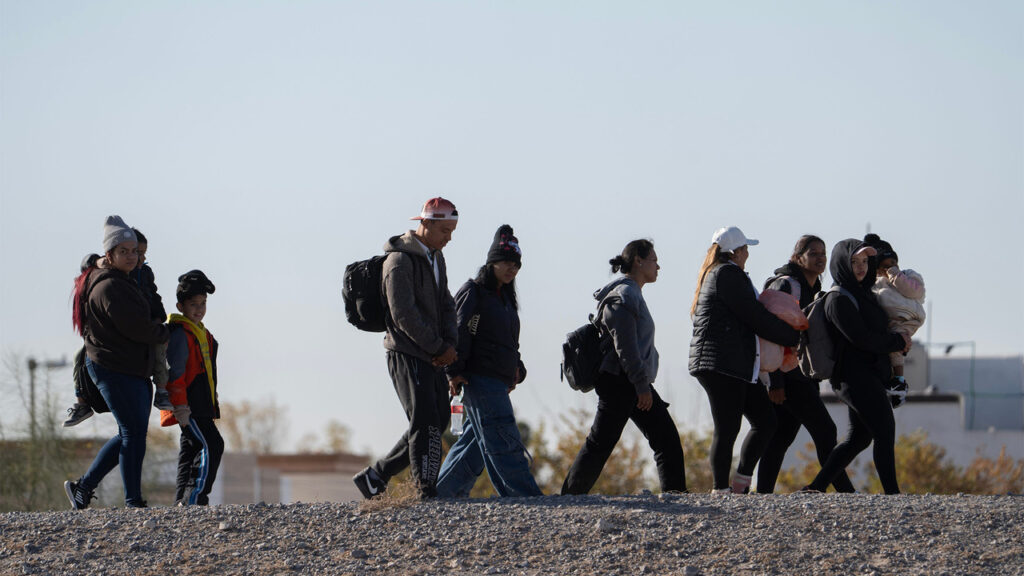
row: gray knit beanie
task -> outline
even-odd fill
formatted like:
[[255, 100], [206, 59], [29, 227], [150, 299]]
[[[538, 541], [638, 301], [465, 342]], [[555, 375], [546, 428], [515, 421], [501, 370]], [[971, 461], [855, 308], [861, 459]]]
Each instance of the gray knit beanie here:
[[125, 224], [121, 217], [117, 215], [112, 215], [107, 217], [104, 225], [103, 238], [103, 249], [105, 253], [110, 251], [123, 242], [133, 241], [137, 242], [137, 237], [131, 228]]

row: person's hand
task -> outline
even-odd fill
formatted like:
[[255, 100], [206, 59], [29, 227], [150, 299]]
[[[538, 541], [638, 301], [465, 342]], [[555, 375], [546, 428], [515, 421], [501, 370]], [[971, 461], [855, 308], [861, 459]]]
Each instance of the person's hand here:
[[905, 346], [902, 352], [905, 356], [909, 352], [912, 346], [912, 340], [908, 335], [900, 333], [905, 342]]
[[435, 367], [441, 367], [450, 365], [456, 361], [457, 355], [455, 348], [449, 345], [442, 354], [433, 358], [432, 362]]
[[451, 396], [456, 396], [460, 394], [462, 389], [462, 386], [468, 382], [466, 378], [462, 376], [455, 376], [450, 378], [448, 382], [449, 388], [449, 392]]
[[173, 415], [177, 421], [183, 428], [187, 428], [189, 426], [191, 417], [191, 411], [189, 405], [175, 405], [172, 410]]
[[651, 392], [646, 392], [648, 393], [638, 394], [637, 408], [643, 411], [649, 411], [653, 404], [653, 396]]
[[768, 394], [771, 401], [775, 404], [782, 404], [785, 400], [785, 388], [776, 388], [774, 389], [769, 389]]

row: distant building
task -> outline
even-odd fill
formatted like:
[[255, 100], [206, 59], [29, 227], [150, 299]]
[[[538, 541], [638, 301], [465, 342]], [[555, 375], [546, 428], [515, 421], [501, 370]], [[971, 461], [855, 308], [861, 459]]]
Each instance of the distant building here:
[[366, 466], [369, 460], [368, 456], [343, 453], [327, 454], [259, 454], [225, 453], [223, 458], [218, 476], [210, 496], [210, 504], [243, 504], [263, 501], [268, 503], [321, 502], [345, 502], [362, 499], [361, 495], [350, 478]]
[[[997, 457], [1004, 446], [1007, 456], [1015, 460], [1024, 459], [1024, 357], [928, 357], [923, 351], [908, 357], [906, 372], [911, 391], [906, 404], [895, 411], [897, 437], [921, 430], [927, 433], [929, 441], [945, 449], [947, 457], [959, 466], [966, 467], [976, 456]], [[848, 428], [848, 408], [832, 392], [829, 383], [822, 383], [822, 396], [837, 427], [840, 442], [845, 436]], [[814, 457], [804, 448], [812, 439], [802, 428], [783, 464], [783, 469], [803, 465], [796, 452]], [[872, 456], [870, 447], [850, 467], [859, 474]]]

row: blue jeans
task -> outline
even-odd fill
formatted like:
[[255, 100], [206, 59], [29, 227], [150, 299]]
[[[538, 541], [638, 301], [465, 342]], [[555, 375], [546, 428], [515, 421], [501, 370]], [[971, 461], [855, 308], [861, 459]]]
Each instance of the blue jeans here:
[[525, 448], [522, 443], [509, 397], [508, 386], [499, 379], [467, 374], [468, 383], [464, 387], [464, 403], [467, 420], [464, 425], [464, 433], [452, 447], [440, 470], [437, 487], [439, 497], [467, 497], [478, 477], [486, 467], [493, 486], [500, 496], [541, 496], [542, 493], [530, 471]]
[[116, 466], [120, 466], [126, 505], [138, 505], [143, 502], [141, 491], [141, 472], [146, 449], [146, 443], [152, 398], [152, 387], [148, 379], [112, 371], [87, 358], [86, 365], [89, 373], [107, 404], [118, 425], [118, 433], [102, 447], [88, 470], [79, 482], [83, 489], [94, 490], [105, 476]]

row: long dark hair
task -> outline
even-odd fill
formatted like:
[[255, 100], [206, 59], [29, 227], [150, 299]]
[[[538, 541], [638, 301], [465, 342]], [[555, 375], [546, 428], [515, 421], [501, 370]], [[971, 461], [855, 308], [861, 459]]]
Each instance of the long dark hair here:
[[[474, 281], [479, 285], [487, 289], [494, 291], [499, 291], [498, 281], [494, 272], [494, 263], [489, 263], [480, 267]], [[517, 294], [515, 284], [515, 279], [510, 283], [500, 287], [500, 293], [508, 297], [511, 304], [514, 310], [518, 311], [518, 307]]]
[[827, 245], [821, 238], [815, 235], [807, 234], [800, 237], [793, 249], [790, 259], [790, 262], [797, 263], [800, 257], [804, 255], [810, 248], [812, 244], [816, 242], [821, 243], [825, 250], [827, 250]]
[[654, 248], [653, 241], [646, 239], [638, 239], [630, 242], [626, 245], [621, 254], [609, 260], [613, 274], [621, 271], [624, 274], [628, 274], [631, 270], [637, 258], [647, 259]]

